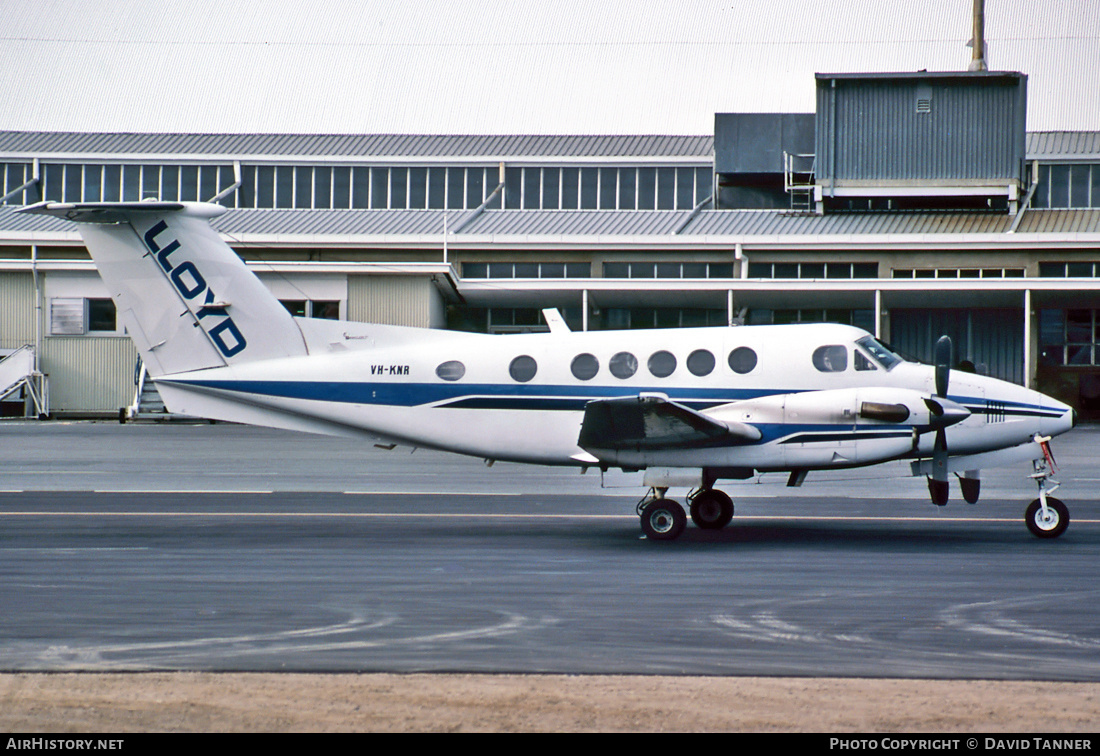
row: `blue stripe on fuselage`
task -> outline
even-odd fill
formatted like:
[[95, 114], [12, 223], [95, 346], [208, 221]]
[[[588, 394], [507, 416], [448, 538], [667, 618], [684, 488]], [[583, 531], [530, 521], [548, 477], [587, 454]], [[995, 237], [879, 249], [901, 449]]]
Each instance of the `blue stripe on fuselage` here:
[[[292, 399], [404, 407], [437, 406], [441, 408], [580, 411], [588, 401], [657, 392], [666, 394], [672, 400], [696, 410], [759, 397], [788, 393], [802, 393], [805, 389], [787, 390], [681, 387], [650, 387], [595, 385], [574, 386], [531, 384], [392, 383], [371, 382], [208, 380], [180, 380], [168, 379], [164, 382], [196, 387]], [[1061, 417], [1058, 409], [1009, 401], [1002, 403], [999, 413], [1016, 416]], [[991, 411], [984, 401], [971, 397], [948, 397], [980, 415]]]
[[582, 410], [588, 401], [653, 392], [665, 393], [672, 400], [697, 409], [784, 392], [763, 390], [715, 389], [695, 388], [683, 389], [613, 386], [576, 386], [525, 384], [363, 383], [316, 381], [178, 380], [168, 379], [163, 382], [186, 386], [291, 399], [404, 407], [429, 406], [458, 408], [532, 410]]

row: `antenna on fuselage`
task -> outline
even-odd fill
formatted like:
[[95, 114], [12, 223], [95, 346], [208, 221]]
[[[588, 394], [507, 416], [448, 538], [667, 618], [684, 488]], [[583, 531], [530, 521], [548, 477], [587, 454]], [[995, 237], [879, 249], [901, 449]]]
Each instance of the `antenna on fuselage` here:
[[547, 308], [542, 310], [542, 314], [549, 328], [551, 333], [570, 333], [571, 330], [566, 322], [557, 308]]

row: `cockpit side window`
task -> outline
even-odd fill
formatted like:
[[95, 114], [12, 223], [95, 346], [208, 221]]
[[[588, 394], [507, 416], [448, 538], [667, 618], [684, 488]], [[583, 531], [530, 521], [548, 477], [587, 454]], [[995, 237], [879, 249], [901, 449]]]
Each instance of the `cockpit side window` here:
[[903, 361], [901, 357], [896, 354], [890, 349], [872, 336], [866, 336], [856, 341], [856, 344], [868, 352], [872, 358], [888, 371]]
[[878, 369], [874, 362], [857, 349], [853, 351], [854, 357], [854, 363], [856, 371], [873, 371]]
[[847, 369], [848, 361], [848, 355], [846, 347], [842, 345], [828, 345], [817, 348], [814, 352], [812, 358], [813, 363], [816, 369], [822, 372], [842, 372]]

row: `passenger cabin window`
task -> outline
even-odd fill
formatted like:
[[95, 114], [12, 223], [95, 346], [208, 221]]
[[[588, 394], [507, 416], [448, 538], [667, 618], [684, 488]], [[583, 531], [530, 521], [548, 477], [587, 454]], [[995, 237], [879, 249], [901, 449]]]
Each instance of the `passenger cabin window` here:
[[585, 353], [576, 356], [571, 363], [571, 371], [574, 376], [580, 380], [590, 380], [598, 373], [599, 367], [599, 363], [596, 357], [591, 354]]
[[739, 347], [730, 352], [728, 359], [729, 366], [735, 373], [742, 374], [746, 374], [752, 371], [756, 367], [758, 359], [755, 351], [747, 347]]
[[619, 352], [612, 357], [609, 363], [609, 371], [616, 377], [620, 379], [627, 379], [631, 377], [636, 373], [638, 366], [638, 360], [634, 355], [628, 352]]
[[677, 363], [675, 356], [669, 352], [662, 350], [651, 355], [648, 361], [648, 368], [652, 375], [659, 378], [669, 377], [675, 370]]
[[687, 359], [687, 366], [689, 371], [694, 375], [702, 377], [710, 374], [713, 370], [716, 363], [714, 355], [710, 352], [704, 349], [700, 349], [692, 352]]
[[465, 372], [465, 367], [463, 363], [455, 360], [451, 360], [440, 364], [436, 369], [436, 373], [439, 378], [448, 381], [456, 381], [462, 378]]
[[816, 369], [822, 372], [841, 372], [847, 369], [848, 360], [846, 347], [839, 345], [828, 345], [817, 348], [814, 352], [812, 358], [813, 363]]
[[527, 382], [533, 379], [537, 371], [537, 364], [533, 357], [525, 355], [516, 357], [510, 364], [509, 369], [510, 376], [518, 382]]

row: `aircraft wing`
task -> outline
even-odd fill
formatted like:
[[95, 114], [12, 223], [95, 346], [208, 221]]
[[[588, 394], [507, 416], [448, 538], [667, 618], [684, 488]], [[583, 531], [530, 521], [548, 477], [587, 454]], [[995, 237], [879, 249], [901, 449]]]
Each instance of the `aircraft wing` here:
[[641, 394], [636, 396], [591, 401], [586, 405], [578, 445], [585, 450], [664, 449], [751, 443], [761, 438], [761, 432], [753, 426], [742, 423], [729, 423], [716, 420], [670, 400], [662, 394]]

